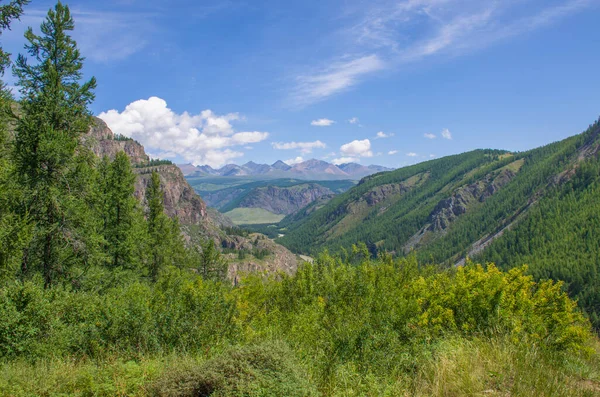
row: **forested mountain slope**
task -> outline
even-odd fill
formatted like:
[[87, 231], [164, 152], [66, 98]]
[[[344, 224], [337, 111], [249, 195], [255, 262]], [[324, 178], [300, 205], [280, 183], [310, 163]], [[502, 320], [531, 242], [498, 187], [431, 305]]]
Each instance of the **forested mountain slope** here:
[[[480, 252], [482, 243], [525, 214], [540, 198], [555, 194], [558, 188], [570, 181], [581, 165], [597, 161], [599, 125], [595, 123], [585, 133], [528, 152], [512, 153], [494, 150], [478, 150], [423, 163], [386, 173], [377, 174], [363, 179], [358, 186], [335, 198], [323, 208], [296, 222], [283, 221], [280, 226], [287, 227], [287, 234], [280, 242], [295, 250], [307, 253], [316, 251], [324, 247], [336, 250], [359, 241], [374, 243], [377, 248], [401, 254], [415, 249], [435, 261], [457, 262], [467, 255]], [[590, 177], [583, 184], [589, 184], [594, 179]]]
[[539, 279], [550, 278], [564, 280], [570, 293], [578, 298], [597, 325], [600, 302], [599, 252], [600, 242], [600, 162], [598, 158], [600, 143], [600, 124], [596, 122], [583, 133], [549, 145], [522, 153], [511, 153], [489, 150], [480, 150], [444, 158], [365, 178], [357, 187], [335, 198], [322, 208], [302, 219], [287, 217], [278, 226], [287, 234], [278, 241], [291, 249], [303, 253], [313, 253], [325, 247], [335, 252], [358, 242], [365, 242], [373, 254], [383, 250], [404, 256], [414, 250], [421, 263], [462, 264], [467, 256], [482, 261], [492, 261], [505, 268], [521, 264], [529, 264], [531, 272]]

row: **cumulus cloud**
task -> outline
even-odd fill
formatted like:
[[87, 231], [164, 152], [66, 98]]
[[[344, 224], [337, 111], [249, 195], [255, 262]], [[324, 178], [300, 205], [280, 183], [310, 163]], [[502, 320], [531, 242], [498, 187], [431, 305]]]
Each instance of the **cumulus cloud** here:
[[424, 136], [425, 138], [430, 139], [435, 139], [436, 137], [436, 135], [431, 133], [425, 133]]
[[449, 129], [444, 129], [441, 133], [442, 137], [445, 139], [451, 140], [452, 139], [452, 135]]
[[378, 139], [384, 138], [388, 138], [394, 136], [394, 133], [385, 133], [381, 131], [376, 134], [376, 138], [380, 138]]
[[283, 161], [287, 164], [291, 166], [295, 165], [296, 164], [300, 163], [304, 161], [303, 157], [299, 156], [293, 159], [290, 159]]
[[416, 157], [417, 155], [418, 154], [414, 152], [410, 152], [406, 154], [407, 156], [412, 157]]
[[356, 163], [360, 162], [360, 159], [356, 157], [340, 157], [342, 158], [337, 158], [332, 160], [331, 162], [336, 165], [339, 165], [349, 163]]
[[373, 157], [373, 154], [371, 150], [371, 144], [369, 139], [362, 140], [355, 140], [349, 143], [345, 144], [340, 147], [340, 151], [343, 157], [348, 157], [354, 157], [352, 158], [361, 157]]
[[354, 117], [350, 119], [347, 121], [351, 124], [357, 124], [359, 123], [359, 119], [356, 117]]
[[335, 121], [325, 118], [320, 118], [322, 119], [314, 120], [311, 123], [312, 126], [317, 126], [321, 127], [330, 126], [335, 123]]
[[180, 156], [184, 160], [196, 165], [207, 164], [213, 167], [220, 167], [235, 158], [243, 156], [235, 147], [242, 147], [263, 141], [268, 137], [269, 133], [256, 131], [250, 132], [235, 132], [231, 123], [241, 118], [237, 113], [218, 115], [209, 110], [205, 110], [196, 115], [185, 112], [181, 114], [176, 113], [168, 107], [166, 101], [157, 97], [152, 97], [146, 100], [139, 100], [127, 105], [124, 111], [111, 110], [101, 113], [98, 117], [105, 121], [114, 132], [138, 140], [150, 151], [163, 158]]
[[319, 140], [311, 142], [290, 142], [286, 143], [278, 142], [273, 142], [272, 145], [273, 148], [279, 150], [300, 150], [301, 153], [306, 154], [311, 153], [315, 149], [326, 148], [326, 144]]
[[388, 155], [394, 155], [398, 153], [398, 150], [392, 150], [388, 152]]

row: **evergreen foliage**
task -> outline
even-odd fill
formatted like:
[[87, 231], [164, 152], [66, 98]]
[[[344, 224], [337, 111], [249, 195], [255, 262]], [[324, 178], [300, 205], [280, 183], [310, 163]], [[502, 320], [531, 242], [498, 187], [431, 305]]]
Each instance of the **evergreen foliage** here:
[[[27, 5], [31, 0], [13, 0], [8, 3], [0, 6], [0, 36], [4, 30], [10, 29], [10, 25], [15, 19], [19, 19], [23, 12], [23, 7]], [[10, 54], [0, 47], [0, 77], [3, 77], [6, 70], [11, 64]], [[0, 95], [3, 100], [12, 100], [12, 95], [9, 90], [8, 91], [5, 82], [0, 80]]]
[[94, 97], [95, 79], [79, 85], [82, 74], [83, 59], [69, 33], [75, 27], [69, 9], [59, 2], [54, 10], [50, 10], [41, 27], [42, 35], [37, 36], [30, 27], [24, 35], [28, 42], [25, 47], [36, 63], [30, 64], [25, 56], [19, 55], [14, 69], [23, 98], [21, 102], [21, 115], [17, 122], [14, 155], [15, 166], [14, 173], [25, 193], [20, 210], [22, 214], [27, 214], [34, 226], [32, 241], [24, 251], [22, 267], [25, 272], [38, 267], [42, 269], [45, 286], [50, 287], [57, 276], [66, 273], [67, 269], [79, 261], [85, 261], [85, 257], [93, 250], [93, 242], [88, 240], [89, 232], [85, 228], [88, 218], [84, 212], [87, 205], [85, 201], [90, 187], [85, 185], [88, 179], [82, 173], [88, 172], [84, 150], [78, 150], [79, 137], [89, 129], [91, 118], [88, 107]]
[[198, 273], [202, 276], [203, 279], [212, 280], [225, 280], [227, 275], [228, 263], [216, 247], [214, 240], [210, 239], [202, 245], [202, 249], [199, 255]]
[[146, 214], [149, 251], [148, 273], [151, 280], [156, 281], [160, 273], [169, 265], [183, 265], [188, 255], [185, 250], [177, 218], [171, 220], [164, 212], [164, 194], [161, 186], [159, 174], [153, 170], [146, 192], [146, 198], [148, 209]]
[[106, 171], [107, 174], [105, 192], [102, 202], [104, 206], [101, 213], [104, 217], [102, 233], [106, 243], [104, 252], [110, 257], [109, 262], [112, 267], [122, 267], [132, 266], [138, 257], [139, 252], [135, 252], [135, 245], [139, 240], [135, 230], [136, 225], [140, 223], [141, 212], [137, 207], [137, 201], [133, 195], [136, 176], [132, 170], [129, 158], [124, 152], [119, 152]]

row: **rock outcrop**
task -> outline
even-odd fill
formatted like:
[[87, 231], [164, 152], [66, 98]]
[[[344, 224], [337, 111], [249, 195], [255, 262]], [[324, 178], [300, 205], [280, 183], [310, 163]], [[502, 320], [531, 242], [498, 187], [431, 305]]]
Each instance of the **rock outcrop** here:
[[111, 159], [115, 157], [118, 152], [123, 151], [129, 156], [132, 165], [137, 166], [147, 163], [150, 160], [142, 145], [133, 139], [121, 137], [114, 134], [103, 120], [95, 118], [95, 122], [85, 140], [94, 153], [99, 157], [107, 156]]
[[187, 225], [202, 225], [211, 221], [206, 205], [185, 179], [179, 168], [175, 165], [162, 165], [150, 167], [138, 168], [135, 170], [139, 176], [136, 182], [135, 196], [145, 205], [146, 201], [146, 189], [150, 182], [152, 171], [156, 171], [159, 175], [164, 193], [164, 202], [165, 212], [171, 217], [178, 217], [180, 223]]
[[244, 208], [261, 208], [276, 214], [283, 214], [287, 215], [295, 213], [321, 197], [334, 194], [331, 190], [318, 184], [310, 183], [289, 187], [267, 186], [254, 189], [245, 197], [241, 201], [237, 206]]
[[458, 217], [466, 213], [472, 204], [478, 202], [482, 202], [497, 192], [511, 181], [516, 174], [511, 169], [503, 169], [498, 174], [486, 176], [483, 180], [461, 187], [446, 199], [440, 201], [434, 210], [430, 215], [429, 220], [430, 224], [427, 230], [432, 231], [443, 231]]
[[164, 205], [166, 214], [171, 217], [177, 217], [182, 225], [191, 225], [202, 226], [208, 229], [215, 229], [215, 226], [209, 216], [205, 204], [185, 179], [180, 169], [175, 165], [146, 166], [150, 160], [142, 145], [133, 139], [116, 136], [103, 120], [97, 119], [84, 140], [95, 154], [100, 157], [107, 156], [113, 160], [118, 152], [123, 151], [128, 155], [135, 171], [139, 176], [136, 181], [134, 195], [144, 206], [146, 201], [145, 196], [146, 189], [150, 181], [152, 171], [158, 171], [164, 193]]

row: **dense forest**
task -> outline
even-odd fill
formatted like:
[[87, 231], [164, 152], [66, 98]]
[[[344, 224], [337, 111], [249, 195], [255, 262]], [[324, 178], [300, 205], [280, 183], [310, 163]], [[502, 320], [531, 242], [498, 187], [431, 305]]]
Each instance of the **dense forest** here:
[[[227, 263], [211, 239], [198, 246], [184, 240], [177, 219], [166, 216], [159, 176], [153, 171], [143, 202], [134, 197], [135, 172], [126, 153], [120, 152], [112, 159], [95, 157], [83, 139], [93, 121], [88, 107], [94, 98], [95, 78], [82, 82], [84, 59], [71, 35], [75, 25], [68, 6], [59, 2], [46, 16], [39, 35], [27, 29], [25, 55], [18, 55], [13, 67], [20, 94], [19, 101], [2, 85], [0, 152], [0, 396], [92, 396], [264, 396], [467, 395], [482, 394], [590, 396], [600, 391], [600, 348], [589, 321], [564, 291], [562, 282], [536, 281], [527, 272], [547, 276], [542, 264], [503, 271], [493, 265], [483, 267], [468, 261], [462, 268], [421, 264], [418, 254], [400, 258], [358, 241], [339, 256], [323, 252], [291, 274], [249, 274], [234, 283], [226, 279]], [[427, 201], [442, 185], [461, 178], [477, 178], [500, 165], [515, 161], [496, 151], [480, 151], [443, 160], [437, 167], [427, 163], [392, 174], [382, 174], [368, 179], [347, 195], [357, 195], [374, 184], [428, 171], [432, 185], [408, 197], [415, 202]], [[595, 180], [599, 168], [593, 162], [579, 168], [571, 182], [557, 190], [558, 203], [550, 199], [539, 209], [556, 208], [554, 216], [536, 219], [549, 225], [593, 216], [594, 211], [563, 213], [569, 200], [594, 202], [589, 178]], [[4, 29], [21, 14], [29, 1], [15, 0], [0, 7], [0, 27]], [[509, 268], [506, 251], [499, 240], [492, 252], [503, 268]], [[2, 70], [7, 71], [12, 57], [0, 51]], [[518, 240], [527, 222], [506, 236]], [[558, 256], [576, 264], [590, 257]], [[573, 277], [567, 288], [577, 288], [578, 279]], [[411, 215], [418, 220], [426, 211]], [[594, 231], [578, 231], [584, 237]]]
[[[600, 160], [597, 155], [600, 139], [600, 122], [596, 121], [582, 134], [528, 152], [514, 153], [481, 150], [449, 157], [365, 178], [357, 187], [335, 198], [321, 209], [305, 217], [289, 216], [269, 231], [273, 237], [276, 232], [286, 236], [277, 240], [296, 252], [315, 253], [324, 248], [343, 253], [358, 242], [365, 242], [375, 258], [380, 251], [391, 252], [400, 257], [416, 253], [419, 263], [440, 263], [450, 267], [468, 256], [483, 263], [495, 263], [505, 269], [522, 264], [529, 264], [531, 273], [537, 280], [550, 279], [566, 281], [565, 287], [587, 312], [596, 327], [600, 326], [598, 247], [600, 243], [597, 212], [600, 175]], [[387, 196], [382, 196], [386, 186], [401, 186]]]

